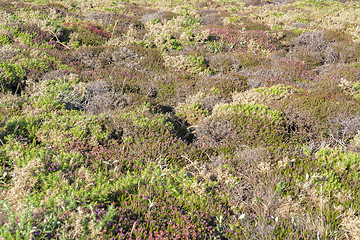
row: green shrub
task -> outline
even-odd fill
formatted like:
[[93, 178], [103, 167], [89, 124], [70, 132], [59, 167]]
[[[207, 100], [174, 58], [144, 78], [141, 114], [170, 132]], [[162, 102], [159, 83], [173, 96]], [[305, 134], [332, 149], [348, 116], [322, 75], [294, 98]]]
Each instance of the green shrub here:
[[339, 148], [335, 149], [327, 148], [321, 148], [316, 154], [316, 161], [319, 166], [322, 166], [321, 170], [317, 173], [321, 175], [322, 178], [315, 180], [315, 184], [324, 191], [325, 194], [330, 192], [343, 191], [353, 193], [357, 191], [357, 186], [360, 181], [360, 175], [358, 171], [360, 164], [360, 157], [357, 153], [347, 152]]
[[197, 54], [193, 55], [190, 55], [186, 57], [189, 59], [191, 66], [192, 72], [198, 73], [205, 72], [209, 72], [209, 69], [203, 56], [201, 56]]
[[12, 41], [8, 36], [0, 35], [0, 45], [12, 44], [10, 43], [12, 43]]
[[257, 116], [266, 117], [275, 122], [279, 122], [283, 120], [281, 113], [275, 110], [270, 110], [269, 107], [263, 105], [251, 104], [241, 104], [234, 103], [230, 104], [224, 104], [219, 106], [219, 110], [224, 114], [224, 113], [228, 114], [237, 113], [242, 113], [249, 116]]
[[1, 68], [0, 77], [0, 83], [5, 89], [6, 90], [10, 90], [15, 91], [19, 83], [24, 79], [25, 75], [25, 69], [22, 67], [16, 64], [7, 63], [7, 62], [0, 61], [0, 70]]
[[206, 118], [197, 125], [196, 132], [197, 139], [196, 142], [199, 146], [212, 148], [227, 147], [248, 146], [248, 147], [273, 146], [287, 141], [288, 135], [282, 116], [279, 112], [271, 110], [267, 107], [262, 105], [246, 104], [220, 104], [214, 108], [212, 115]]
[[274, 85], [268, 88], [266, 87], [261, 87], [254, 89], [257, 92], [262, 93], [271, 97], [278, 100], [288, 96], [295, 92], [300, 91], [291, 86], [285, 86], [282, 84], [278, 84], [280, 85]]

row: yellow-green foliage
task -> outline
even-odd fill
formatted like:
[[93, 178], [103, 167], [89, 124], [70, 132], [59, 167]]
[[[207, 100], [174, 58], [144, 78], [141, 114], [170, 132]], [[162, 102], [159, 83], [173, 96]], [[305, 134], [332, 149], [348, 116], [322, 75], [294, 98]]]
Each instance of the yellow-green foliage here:
[[229, 104], [220, 104], [216, 106], [214, 110], [214, 114], [226, 114], [243, 113], [250, 116], [252, 115], [269, 118], [271, 120], [275, 122], [281, 121], [282, 119], [281, 113], [275, 110], [270, 110], [270, 108], [264, 105], [252, 104], [245, 104], [231, 103]]
[[48, 143], [60, 143], [65, 141], [69, 138], [78, 139], [91, 138], [91, 142], [94, 144], [104, 141], [108, 135], [107, 129], [105, 127], [107, 117], [103, 115], [91, 116], [93, 115], [86, 116], [82, 116], [76, 111], [65, 110], [60, 112], [49, 114], [47, 114], [45, 119], [38, 119], [43, 122], [36, 134], [37, 138], [43, 142]]
[[360, 167], [360, 157], [357, 153], [347, 152], [340, 148], [330, 149], [332, 148], [321, 148], [316, 154], [316, 160], [320, 167], [321, 165], [320, 172], [321, 177], [316, 181], [316, 185], [325, 192], [344, 191], [351, 193], [353, 193], [353, 187], [352, 182], [356, 182], [360, 180], [360, 175], [358, 171]]
[[16, 64], [9, 63], [0, 61], [0, 71], [1, 69], [0, 76], [0, 85], [4, 86], [6, 88], [9, 86], [15, 87], [13, 86], [17, 84], [25, 77], [25, 69], [22, 67]]
[[106, 121], [106, 116], [102, 115], [94, 116], [81, 116], [79, 112], [67, 110], [60, 110], [60, 111], [48, 113], [40, 114], [36, 116], [23, 116], [15, 117], [7, 122], [4, 128], [6, 136], [6, 141], [10, 141], [10, 139], [21, 136], [31, 142], [34, 141], [40, 141], [46, 144], [55, 144], [60, 145], [71, 140], [79, 139], [90, 138], [93, 144], [96, 144], [106, 139], [108, 134], [107, 129], [103, 126]]
[[285, 86], [282, 84], [278, 84], [280, 85], [276, 85], [269, 87], [263, 87], [255, 88], [248, 90], [244, 92], [237, 92], [233, 93], [232, 97], [233, 101], [242, 104], [258, 104], [267, 105], [290, 97], [295, 93], [300, 91], [302, 91], [291, 86]]
[[196, 16], [192, 16], [188, 13], [185, 14], [174, 19], [161, 23], [148, 22], [144, 25], [148, 31], [147, 33], [141, 41], [141, 43], [147, 46], [151, 46], [153, 45], [161, 49], [167, 50], [176, 48], [180, 50], [179, 45], [182, 44], [188, 44], [193, 41], [198, 42], [204, 41], [208, 36], [208, 32], [205, 30], [199, 33], [195, 33], [194, 30], [197, 25], [198, 28], [200, 24]]
[[73, 94], [73, 82], [66, 82], [60, 83], [55, 80], [40, 84], [39, 87], [45, 89], [39, 89], [41, 95], [32, 97], [28, 103], [23, 108], [22, 116], [16, 116], [7, 122], [4, 129], [7, 140], [19, 136], [24, 137], [30, 141], [40, 141], [47, 144], [56, 144], [60, 145], [71, 139], [79, 139], [90, 138], [93, 144], [104, 141], [107, 137], [108, 133], [105, 125], [107, 117], [104, 115], [83, 115], [80, 111], [67, 110], [63, 100], [68, 95]]
[[204, 57], [195, 55], [177, 55], [173, 56], [163, 52], [163, 56], [165, 63], [166, 66], [175, 70], [180, 71], [186, 71], [190, 73], [209, 73], [210, 71], [206, 65], [204, 59]]
[[177, 115], [191, 125], [194, 125], [204, 118], [209, 115], [209, 112], [202, 107], [200, 103], [195, 103], [193, 104], [186, 105], [179, 107], [178, 106], [178, 110]]
[[202, 103], [201, 100], [205, 98], [205, 94], [201, 92], [197, 94], [189, 98], [188, 98], [186, 103], [180, 103], [175, 109], [177, 117], [178, 116], [184, 121], [191, 125], [194, 125], [198, 123], [198, 122], [202, 120], [210, 114], [209, 111], [204, 108]]
[[278, 85], [276, 85], [269, 87], [271, 88], [262, 87], [256, 88], [255, 91], [268, 95], [273, 98], [278, 99], [280, 99], [288, 96], [292, 94], [292, 93], [297, 90], [294, 87], [290, 86], [285, 86], [282, 84]]
[[10, 38], [8, 36], [0, 35], [0, 45], [10, 44], [12, 42]]
[[161, 129], [159, 128], [171, 126], [171, 122], [166, 122], [166, 117], [160, 114], [155, 117], [153, 116], [151, 117], [147, 114], [150, 114], [151, 110], [151, 108], [149, 104], [142, 104], [144, 105], [135, 108], [134, 110], [121, 114], [121, 118], [124, 119], [130, 119], [133, 124], [138, 127], [155, 131]]

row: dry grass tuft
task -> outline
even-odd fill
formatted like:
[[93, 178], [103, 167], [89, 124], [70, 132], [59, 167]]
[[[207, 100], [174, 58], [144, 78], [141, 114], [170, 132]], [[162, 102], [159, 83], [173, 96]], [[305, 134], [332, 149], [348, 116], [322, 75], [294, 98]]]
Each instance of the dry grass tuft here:
[[81, 206], [77, 207], [76, 211], [73, 211], [68, 221], [65, 222], [64, 229], [66, 229], [66, 238], [69, 239], [79, 239], [83, 237], [84, 229], [85, 231], [83, 224], [84, 221], [90, 221], [91, 215], [85, 211], [84, 210]]
[[359, 151], [360, 149], [360, 130], [354, 137], [352, 141], [351, 142], [351, 148], [352, 146], [355, 150]]
[[25, 209], [24, 208], [23, 203], [24, 197], [30, 194], [38, 181], [33, 176], [37, 174], [42, 171], [44, 166], [40, 159], [35, 159], [37, 160], [30, 161], [25, 167], [21, 167], [15, 166], [13, 171], [11, 172], [13, 183], [11, 187], [7, 190], [0, 193], [0, 199], [5, 199], [11, 204], [10, 208], [15, 215], [19, 215], [23, 213]]
[[[3, 61], [9, 60], [18, 55], [20, 51], [18, 51], [20, 50], [12, 45], [4, 45], [0, 47], [0, 60]], [[1, 36], [1, 32], [0, 34]]]
[[231, 160], [236, 167], [234, 174], [240, 181], [238, 187], [232, 190], [232, 201], [244, 211], [254, 215], [255, 216], [275, 216], [279, 203], [279, 195], [274, 189], [274, 187], [279, 180], [274, 171], [274, 170], [269, 161], [269, 154], [265, 148], [255, 148], [253, 149], [246, 149], [237, 153], [235, 158]]
[[347, 211], [346, 215], [347, 216], [343, 218], [341, 225], [344, 230], [350, 235], [352, 239], [360, 239], [360, 218], [357, 213], [353, 210], [351, 209]]

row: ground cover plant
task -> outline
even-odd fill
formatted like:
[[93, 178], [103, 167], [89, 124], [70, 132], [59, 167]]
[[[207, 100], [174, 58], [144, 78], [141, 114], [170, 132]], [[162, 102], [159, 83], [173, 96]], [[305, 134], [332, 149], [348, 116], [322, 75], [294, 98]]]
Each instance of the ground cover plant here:
[[360, 3], [349, 0], [214, 0], [210, 1], [198, 0], [86, 0], [0, 0], [0, 239], [360, 239], [360, 33]]

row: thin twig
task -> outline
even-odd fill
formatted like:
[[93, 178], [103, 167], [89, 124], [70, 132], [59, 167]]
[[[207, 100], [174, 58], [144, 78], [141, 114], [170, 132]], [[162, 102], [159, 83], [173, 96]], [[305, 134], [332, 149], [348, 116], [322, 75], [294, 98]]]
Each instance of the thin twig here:
[[194, 163], [194, 162], [190, 160], [187, 156], [183, 155], [181, 156], [190, 162], [190, 163]]
[[117, 26], [118, 20], [116, 20], [116, 21], [113, 28], [112, 33], [112, 37], [113, 37], [116, 26]]
[[186, 139], [190, 136], [191, 132], [189, 131], [185, 134], [184, 139]]
[[343, 147], [345, 147], [345, 143], [342, 141], [337, 139], [331, 134], [329, 135], [338, 143]]
[[15, 95], [16, 95], [19, 89], [20, 85], [22, 82], [22, 80], [17, 86], [15, 93]]
[[210, 161], [211, 159], [211, 158], [207, 152], [204, 153], [207, 155], [207, 156]]
[[135, 221], [132, 227], [130, 234], [130, 240], [132, 238], [132, 234], [135, 228], [137, 222]]
[[64, 44], [60, 41], [55, 33], [49, 29], [46, 30], [48, 31], [55, 37], [57, 41], [56, 42], [58, 43], [69, 50], [71, 50], [71, 48]]

